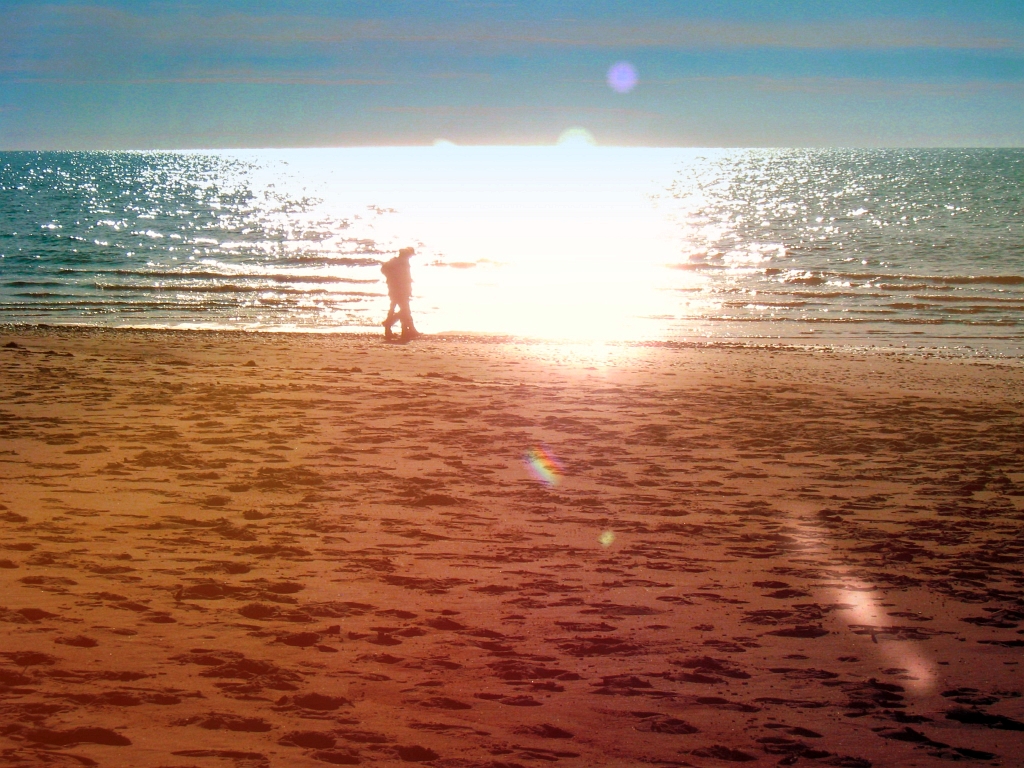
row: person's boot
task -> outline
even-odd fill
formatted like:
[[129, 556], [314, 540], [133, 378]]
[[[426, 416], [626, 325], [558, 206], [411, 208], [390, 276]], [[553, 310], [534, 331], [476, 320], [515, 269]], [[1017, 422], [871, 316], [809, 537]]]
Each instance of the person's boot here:
[[394, 334], [390, 325], [386, 322], [382, 324], [384, 328], [385, 340], [390, 341], [394, 339]]

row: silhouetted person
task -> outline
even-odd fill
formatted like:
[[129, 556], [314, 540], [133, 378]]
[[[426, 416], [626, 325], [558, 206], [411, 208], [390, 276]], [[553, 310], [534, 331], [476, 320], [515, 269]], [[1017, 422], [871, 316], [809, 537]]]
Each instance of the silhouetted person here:
[[401, 321], [401, 340], [406, 341], [421, 336], [414, 326], [409, 306], [412, 290], [412, 279], [409, 259], [416, 252], [413, 248], [407, 247], [400, 250], [398, 256], [382, 264], [381, 270], [387, 281], [390, 304], [387, 317], [383, 324], [386, 340], [394, 339], [392, 328], [396, 319]]

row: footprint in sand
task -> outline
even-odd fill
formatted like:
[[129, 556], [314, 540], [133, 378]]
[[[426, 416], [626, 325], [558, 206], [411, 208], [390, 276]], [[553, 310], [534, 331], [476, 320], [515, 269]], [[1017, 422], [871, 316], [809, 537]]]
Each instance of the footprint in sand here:
[[100, 644], [95, 639], [82, 635], [68, 637], [60, 637], [54, 640], [55, 643], [82, 648], [93, 648]]
[[62, 731], [51, 730], [43, 728], [27, 731], [23, 735], [28, 741], [51, 746], [70, 746], [85, 743], [113, 746], [128, 746], [132, 744], [130, 740], [115, 731], [99, 727], [79, 727], [68, 730]]
[[314, 692], [312, 693], [297, 695], [292, 697], [292, 702], [298, 707], [311, 710], [320, 711], [333, 711], [345, 706], [352, 706], [352, 704], [348, 699], [338, 696], [332, 696]]
[[558, 739], [570, 739], [575, 738], [574, 734], [550, 724], [541, 724], [533, 726], [521, 726], [513, 729], [513, 732], [522, 735], [531, 735], [543, 738]]
[[328, 749], [334, 747], [336, 743], [335, 737], [329, 733], [313, 731], [293, 731], [284, 735], [277, 743], [286, 746], [293, 746], [311, 749]]
[[170, 724], [177, 726], [185, 726], [194, 725], [207, 730], [224, 730], [240, 732], [269, 732], [274, 726], [260, 718], [239, 716], [234, 714], [212, 712], [204, 715], [197, 715], [174, 721]]
[[409, 762], [425, 762], [439, 759], [439, 754], [430, 749], [420, 746], [410, 746], [406, 747], [395, 747], [395, 753], [402, 761]]
[[472, 709], [472, 705], [458, 700], [446, 697], [435, 697], [419, 702], [420, 706], [431, 709], [451, 710], [452, 711]]

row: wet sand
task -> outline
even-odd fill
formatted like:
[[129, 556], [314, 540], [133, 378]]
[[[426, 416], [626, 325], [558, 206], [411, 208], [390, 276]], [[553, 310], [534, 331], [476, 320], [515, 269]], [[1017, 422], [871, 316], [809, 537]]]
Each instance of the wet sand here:
[[[457, 768], [529, 766], [929, 766], [949, 763], [1020, 765], [1024, 751], [1024, 596], [1024, 372], [1018, 362], [1002, 363], [807, 350], [652, 347], [597, 349], [465, 339], [425, 339], [403, 348], [364, 337], [37, 329], [0, 332], [0, 765], [226, 767], [421, 764]], [[523, 460], [530, 450], [546, 450], [562, 466], [547, 465], [549, 484]]]

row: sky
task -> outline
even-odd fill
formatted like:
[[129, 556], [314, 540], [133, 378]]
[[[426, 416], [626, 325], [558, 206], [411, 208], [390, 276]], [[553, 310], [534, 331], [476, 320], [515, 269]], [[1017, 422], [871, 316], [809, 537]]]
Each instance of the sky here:
[[134, 149], [428, 145], [441, 141], [490, 145], [554, 144], [568, 131], [612, 146], [1024, 146], [1024, 3], [1019, 0], [838, 0], [596, 1], [538, 0], [334, 1], [36, 2], [0, 0], [0, 149]]

